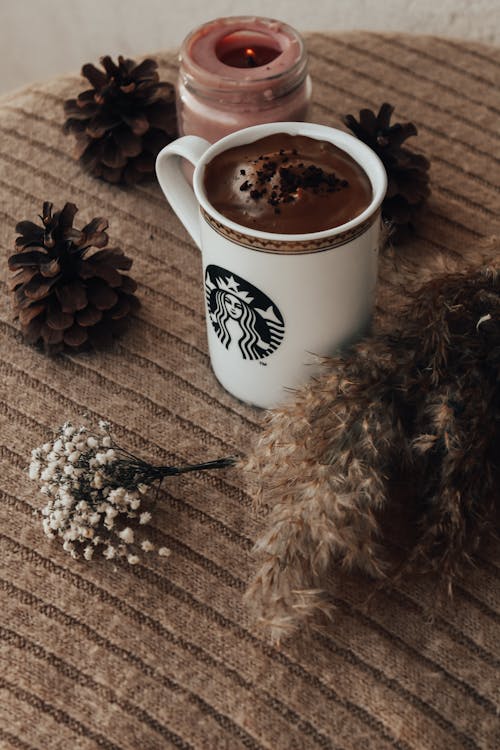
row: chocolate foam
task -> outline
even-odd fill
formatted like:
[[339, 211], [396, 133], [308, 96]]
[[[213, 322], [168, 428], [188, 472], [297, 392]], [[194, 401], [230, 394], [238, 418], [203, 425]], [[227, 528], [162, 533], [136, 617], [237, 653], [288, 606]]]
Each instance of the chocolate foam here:
[[204, 184], [208, 199], [217, 211], [238, 224], [254, 229], [273, 233], [294, 234], [317, 232], [345, 224], [363, 212], [372, 201], [372, 187], [367, 175], [352, 157], [329, 142], [303, 136], [278, 133], [244, 145], [232, 148], [217, 155], [205, 167]]

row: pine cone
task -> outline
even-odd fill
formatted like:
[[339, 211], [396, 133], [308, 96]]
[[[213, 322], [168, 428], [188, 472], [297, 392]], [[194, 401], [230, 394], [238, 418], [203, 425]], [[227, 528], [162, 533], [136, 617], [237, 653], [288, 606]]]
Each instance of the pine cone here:
[[64, 132], [76, 135], [76, 155], [86, 171], [109, 182], [134, 184], [154, 174], [155, 157], [164, 146], [176, 137], [175, 96], [173, 85], [167, 82], [160, 82], [155, 61], [148, 58], [138, 65], [132, 60], [119, 57], [117, 66], [108, 55], [100, 59], [105, 72], [89, 63], [83, 66], [82, 73], [93, 87], [79, 94], [77, 99], [69, 99], [63, 104], [67, 119], [64, 125]]
[[[16, 318], [20, 321], [23, 333], [30, 343], [43, 343], [47, 352], [54, 353], [65, 348], [72, 350], [91, 345], [98, 347], [108, 345], [114, 336], [118, 335], [126, 328], [128, 314], [138, 308], [139, 302], [134, 295], [136, 284], [131, 278], [118, 271], [131, 269], [132, 261], [118, 248], [104, 248], [108, 244], [107, 221], [103, 218], [94, 218], [81, 231], [72, 226], [77, 207], [67, 202], [62, 210], [52, 214], [53, 203], [44, 202], [41, 227], [30, 221], [21, 221], [17, 226], [16, 251], [8, 260], [9, 269], [14, 272], [9, 285], [13, 295]], [[91, 247], [99, 249], [92, 253]]]
[[396, 123], [390, 126], [390, 122], [394, 107], [387, 103], [383, 103], [377, 115], [369, 109], [361, 109], [359, 115], [359, 122], [350, 114], [343, 117], [344, 124], [361, 140], [376, 152], [383, 163], [387, 173], [388, 181], [387, 193], [382, 205], [382, 215], [385, 221], [393, 226], [392, 241], [397, 244], [404, 240], [414, 227], [414, 221], [418, 211], [430, 195], [429, 174], [430, 163], [425, 156], [413, 152], [402, 145], [409, 137], [417, 135], [417, 127], [412, 123]]

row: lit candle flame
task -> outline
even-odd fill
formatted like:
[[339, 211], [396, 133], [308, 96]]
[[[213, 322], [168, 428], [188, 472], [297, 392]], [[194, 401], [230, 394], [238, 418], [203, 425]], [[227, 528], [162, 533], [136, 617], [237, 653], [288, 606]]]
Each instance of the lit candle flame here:
[[245, 53], [247, 61], [247, 66], [252, 67], [256, 66], [255, 53], [255, 51], [251, 48], [245, 48]]

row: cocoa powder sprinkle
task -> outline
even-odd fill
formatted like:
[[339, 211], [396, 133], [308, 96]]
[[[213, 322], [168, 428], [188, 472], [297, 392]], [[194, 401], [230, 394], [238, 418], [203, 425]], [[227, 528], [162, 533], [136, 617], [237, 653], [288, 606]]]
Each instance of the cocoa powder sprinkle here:
[[[253, 183], [246, 179], [240, 187], [240, 191], [250, 191], [250, 197], [256, 201], [261, 199], [268, 193], [265, 185], [278, 176], [280, 184], [278, 188], [274, 188], [267, 200], [269, 204], [276, 207], [281, 203], [291, 203], [298, 197], [300, 190], [308, 190], [318, 194], [338, 191], [349, 186], [348, 180], [338, 178], [334, 172], [328, 172], [312, 163], [306, 167], [302, 161], [297, 165], [289, 165], [290, 157], [284, 149], [279, 149], [279, 160], [262, 155], [255, 159], [253, 165], [262, 162], [261, 168], [256, 170], [256, 179]], [[239, 174], [246, 176], [246, 171], [242, 169]], [[296, 149], [292, 149], [291, 154], [297, 154]]]

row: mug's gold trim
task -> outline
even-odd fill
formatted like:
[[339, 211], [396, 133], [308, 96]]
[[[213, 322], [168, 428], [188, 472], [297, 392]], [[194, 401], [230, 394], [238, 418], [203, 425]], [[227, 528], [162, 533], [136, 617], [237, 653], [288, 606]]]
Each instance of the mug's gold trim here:
[[344, 245], [365, 233], [367, 229], [379, 219], [380, 209], [370, 216], [361, 224], [332, 237], [325, 237], [313, 240], [291, 241], [276, 239], [265, 239], [249, 235], [229, 228], [210, 215], [204, 208], [200, 207], [203, 218], [217, 233], [236, 244], [256, 251], [280, 254], [303, 254], [320, 252]]

